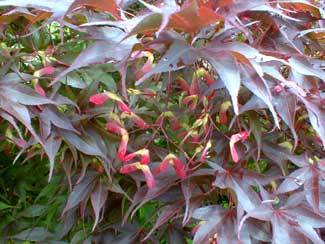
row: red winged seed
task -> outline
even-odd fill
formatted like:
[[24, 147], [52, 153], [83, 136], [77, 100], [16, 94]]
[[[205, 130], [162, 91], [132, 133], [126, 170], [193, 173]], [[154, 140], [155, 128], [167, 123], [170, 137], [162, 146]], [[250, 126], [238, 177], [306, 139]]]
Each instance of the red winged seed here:
[[238, 154], [237, 151], [235, 147], [235, 143], [239, 142], [240, 141], [245, 140], [249, 137], [250, 133], [251, 132], [245, 131], [238, 133], [231, 136], [230, 143], [231, 156], [232, 156], [234, 162], [238, 162], [239, 160]]
[[121, 166], [120, 173], [123, 174], [127, 174], [134, 171], [139, 170], [141, 170], [143, 173], [145, 177], [148, 188], [153, 189], [151, 188], [155, 188], [156, 184], [155, 180], [151, 172], [150, 168], [146, 165], [142, 164], [139, 162], [136, 163], [125, 165], [122, 167]]
[[98, 94], [92, 95], [89, 100], [92, 103], [97, 105], [101, 105], [105, 103], [109, 98], [105, 93], [100, 93]]
[[186, 178], [186, 170], [185, 166], [180, 159], [178, 159], [175, 155], [171, 154], [167, 155], [159, 166], [155, 169], [154, 173], [157, 174], [167, 171], [169, 165], [171, 165], [174, 167], [175, 171], [180, 178], [182, 179]]

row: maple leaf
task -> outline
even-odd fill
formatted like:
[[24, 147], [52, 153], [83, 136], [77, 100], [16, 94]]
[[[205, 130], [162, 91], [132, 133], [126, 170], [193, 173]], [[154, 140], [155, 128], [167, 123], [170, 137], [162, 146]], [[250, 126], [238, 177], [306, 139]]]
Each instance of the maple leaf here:
[[323, 242], [317, 233], [314, 228], [320, 228], [325, 227], [325, 220], [324, 216], [315, 213], [305, 206], [303, 202], [303, 195], [301, 194], [293, 195], [281, 204], [280, 207], [276, 208], [276, 204], [271, 204], [275, 201], [273, 197], [261, 187], [260, 188], [264, 203], [249, 211], [247, 213], [241, 220], [239, 227], [239, 234], [245, 222], [249, 218], [255, 218], [264, 221], [271, 221], [273, 232], [273, 243], [278, 244], [285, 242], [288, 243], [295, 243], [298, 241], [301, 243], [309, 243], [308, 239], [315, 243], [321, 244]]
[[[236, 213], [234, 209], [225, 209], [220, 206], [216, 205], [207, 206], [195, 209], [193, 214], [193, 218], [200, 220], [198, 225], [195, 230], [194, 238], [193, 243], [240, 243], [236, 235], [236, 226], [237, 218]], [[214, 242], [212, 242], [214, 238]]]

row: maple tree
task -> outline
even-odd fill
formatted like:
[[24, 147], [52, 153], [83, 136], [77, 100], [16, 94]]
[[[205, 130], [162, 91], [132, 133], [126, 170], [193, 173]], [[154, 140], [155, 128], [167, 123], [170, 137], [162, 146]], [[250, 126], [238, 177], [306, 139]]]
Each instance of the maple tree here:
[[0, 22], [0, 129], [2, 164], [0, 168], [0, 218], [5, 219], [0, 224], [0, 241], [12, 243], [23, 241], [42, 243], [216, 243], [220, 244], [235, 243], [253, 244], [272, 243], [324, 243], [325, 221], [325, 16], [324, 2], [315, 0], [250, 1], [246, 0], [126, 1], [92, 0], [44, 1], [4, 0], [0, 2], [1, 11]]

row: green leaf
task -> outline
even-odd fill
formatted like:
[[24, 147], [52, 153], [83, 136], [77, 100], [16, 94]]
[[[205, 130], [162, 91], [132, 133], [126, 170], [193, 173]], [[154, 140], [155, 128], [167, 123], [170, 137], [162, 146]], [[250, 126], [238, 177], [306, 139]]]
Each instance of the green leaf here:
[[29, 218], [38, 217], [44, 215], [48, 209], [48, 206], [42, 205], [33, 205], [23, 210], [19, 215], [25, 217], [31, 217]]
[[2, 210], [10, 208], [16, 208], [13, 206], [11, 206], [1, 201], [0, 204], [0, 210]]
[[53, 236], [53, 234], [49, 232], [46, 228], [42, 227], [34, 227], [36, 228], [31, 228], [23, 231], [13, 236], [12, 238], [20, 240], [37, 242], [41, 242], [47, 240], [45, 239], [52, 238]]

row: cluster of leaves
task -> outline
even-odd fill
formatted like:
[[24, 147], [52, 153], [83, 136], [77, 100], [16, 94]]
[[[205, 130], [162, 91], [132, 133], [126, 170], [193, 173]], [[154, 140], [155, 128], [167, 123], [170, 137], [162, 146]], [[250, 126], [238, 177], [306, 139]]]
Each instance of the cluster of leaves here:
[[[244, 0], [171, 0], [144, 2], [104, 0], [46, 1], [2, 0], [0, 21], [0, 131], [2, 160], [1, 167], [0, 217], [5, 220], [0, 224], [1, 241], [28, 241], [42, 243], [220, 243], [243, 243], [248, 244], [271, 243], [324, 243], [325, 215], [325, 161], [324, 157], [325, 137], [325, 15], [323, 1], [311, 0], [252, 1]], [[7, 162], [16, 163], [11, 169]], [[48, 184], [43, 181], [48, 173]]]

